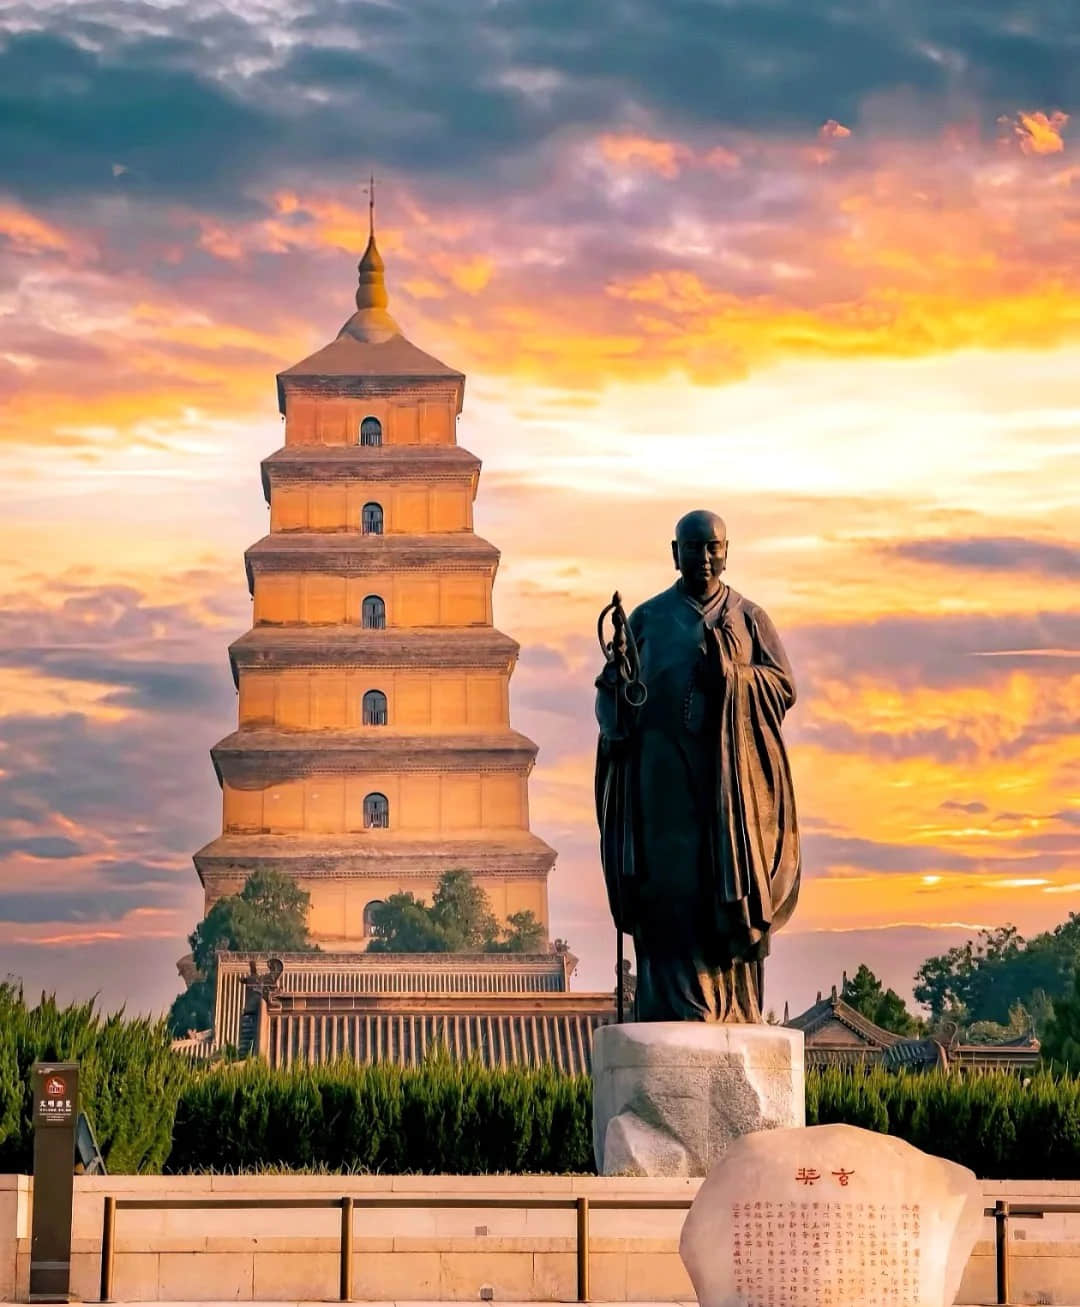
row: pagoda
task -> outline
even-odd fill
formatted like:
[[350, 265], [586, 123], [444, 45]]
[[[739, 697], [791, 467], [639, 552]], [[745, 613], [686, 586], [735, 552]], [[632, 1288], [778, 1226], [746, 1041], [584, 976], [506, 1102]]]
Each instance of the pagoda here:
[[529, 909], [548, 931], [547, 881], [556, 853], [529, 829], [528, 780], [538, 748], [509, 725], [509, 684], [519, 646], [492, 626], [492, 589], [500, 552], [472, 530], [480, 461], [455, 441], [466, 378], [409, 342], [389, 313], [383, 262], [375, 242], [373, 200], [370, 234], [360, 265], [355, 311], [332, 342], [276, 377], [285, 444], [262, 462], [262, 481], [270, 512], [270, 532], [245, 552], [247, 579], [254, 603], [253, 628], [229, 647], [239, 698], [239, 727], [211, 750], [223, 794], [223, 833], [194, 856], [208, 909], [261, 868], [286, 873], [310, 895], [309, 929], [312, 940], [337, 959], [364, 951], [372, 938], [372, 909], [396, 892], [409, 891], [429, 903], [442, 872], [468, 868], [500, 919]]

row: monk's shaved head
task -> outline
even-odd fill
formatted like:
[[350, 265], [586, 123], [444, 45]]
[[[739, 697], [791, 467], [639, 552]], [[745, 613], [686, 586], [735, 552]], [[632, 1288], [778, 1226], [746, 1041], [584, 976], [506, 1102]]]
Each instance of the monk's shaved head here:
[[699, 599], [706, 599], [717, 593], [721, 585], [720, 578], [726, 564], [727, 546], [727, 532], [723, 519], [711, 511], [700, 509], [687, 513], [677, 523], [672, 548], [673, 561], [682, 578], [682, 583], [691, 595]]
[[711, 540], [724, 541], [727, 537], [726, 525], [720, 516], [708, 510], [698, 509], [685, 514], [677, 523], [675, 529], [675, 543], [682, 543], [689, 540]]

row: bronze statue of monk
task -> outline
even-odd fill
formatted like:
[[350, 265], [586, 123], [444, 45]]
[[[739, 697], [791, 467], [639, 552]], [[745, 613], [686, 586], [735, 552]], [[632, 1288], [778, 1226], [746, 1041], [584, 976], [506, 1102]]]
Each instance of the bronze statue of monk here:
[[800, 848], [790, 768], [781, 735], [782, 718], [795, 701], [794, 677], [778, 635], [765, 612], [721, 581], [727, 554], [726, 526], [717, 514], [698, 509], [679, 520], [671, 550], [680, 579], [624, 617], [617, 595], [613, 601], [614, 637], [605, 649], [609, 659], [597, 681], [596, 711], [600, 729], [596, 776], [596, 800], [603, 867], [616, 928], [633, 936], [637, 963], [634, 1014], [636, 1021], [762, 1022], [764, 965], [772, 932], [785, 924], [796, 904], [800, 880]]

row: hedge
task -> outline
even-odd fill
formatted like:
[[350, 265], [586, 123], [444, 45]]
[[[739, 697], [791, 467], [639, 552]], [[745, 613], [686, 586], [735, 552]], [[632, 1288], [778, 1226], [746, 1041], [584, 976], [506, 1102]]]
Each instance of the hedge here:
[[[164, 1022], [98, 1015], [92, 1002], [60, 1008], [51, 997], [29, 1009], [14, 986], [0, 984], [0, 1172], [29, 1171], [32, 1161], [30, 1066], [36, 1060], [79, 1060], [82, 1097], [110, 1172], [306, 1170], [488, 1174], [492, 1173], [592, 1173], [591, 1080], [544, 1070], [454, 1065], [444, 1051], [418, 1068], [346, 1064], [272, 1071], [258, 1060], [193, 1069], [171, 1051]], [[877, 1068], [864, 1071], [824, 1070], [807, 1076], [807, 1124], [844, 1122], [896, 1135], [924, 1150], [962, 1163], [984, 1178], [1080, 1180], [1080, 1079], [1042, 1071], [1027, 1080], [1007, 1073], [972, 1075], [892, 1073]]]
[[[258, 1061], [216, 1068], [196, 1076], [181, 1097], [168, 1169], [172, 1171], [286, 1169], [478, 1174], [482, 1173], [593, 1173], [590, 1079], [540, 1071], [456, 1066], [443, 1056], [417, 1069], [349, 1064], [274, 1072]], [[1026, 1082], [1008, 1073], [969, 1076], [895, 1073], [876, 1068], [865, 1071], [814, 1070], [807, 1076], [807, 1124], [842, 1122], [902, 1137], [921, 1149], [966, 1165], [983, 1178], [1080, 1179], [1080, 1080], [1041, 1072]]]
[[191, 1075], [187, 1065], [170, 1050], [170, 1036], [163, 1021], [126, 1018], [121, 1011], [102, 1018], [92, 1001], [60, 1008], [53, 997], [44, 996], [35, 1008], [27, 1008], [22, 992], [9, 982], [0, 984], [0, 1172], [30, 1172], [33, 1151], [31, 1068], [35, 1061], [77, 1061], [80, 1065], [80, 1100], [91, 1122], [108, 1170], [118, 1173], [161, 1172], [169, 1154], [176, 1104]]
[[196, 1077], [180, 1099], [167, 1169], [181, 1172], [211, 1168], [238, 1171], [263, 1167], [354, 1171], [486, 1174], [592, 1172], [591, 1081], [586, 1077], [568, 1077], [551, 1070], [489, 1069], [476, 1063], [455, 1066], [445, 1053], [412, 1070], [385, 1064], [364, 1066], [348, 1063], [274, 1071], [257, 1061], [216, 1068]]
[[876, 1067], [865, 1071], [846, 1071], [830, 1068], [807, 1077], [807, 1124], [842, 1122], [897, 1135], [923, 1150], [963, 1164], [986, 1179], [1080, 1179], [1080, 1079], [1043, 1070], [1027, 1079], [1005, 1072], [970, 1075], [892, 1073]]

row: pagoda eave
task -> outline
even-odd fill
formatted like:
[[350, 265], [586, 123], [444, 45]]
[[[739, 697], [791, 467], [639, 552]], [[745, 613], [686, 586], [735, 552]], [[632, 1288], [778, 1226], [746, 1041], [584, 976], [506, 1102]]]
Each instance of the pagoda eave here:
[[462, 669], [512, 671], [520, 648], [515, 640], [491, 628], [396, 628], [369, 630], [352, 626], [304, 627], [256, 626], [228, 647], [235, 682], [241, 670], [288, 668], [346, 667], [380, 669]]
[[340, 481], [440, 483], [468, 486], [475, 497], [481, 465], [481, 459], [456, 445], [423, 447], [350, 445], [345, 447], [307, 446], [284, 446], [262, 461], [261, 470], [264, 495], [269, 503], [273, 486]]
[[446, 772], [502, 771], [528, 775], [539, 749], [533, 741], [513, 730], [487, 735], [477, 733], [466, 735], [434, 734], [419, 736], [392, 733], [389, 727], [369, 727], [356, 730], [290, 730], [251, 728], [231, 733], [210, 750], [219, 777], [241, 788], [260, 782], [272, 782], [318, 774], [409, 772], [425, 771]]
[[434, 885], [445, 871], [463, 867], [490, 880], [534, 879], [548, 874], [556, 861], [556, 852], [537, 836], [524, 831], [519, 839], [452, 840], [443, 837], [431, 842], [390, 840], [381, 834], [363, 831], [345, 835], [327, 836], [229, 833], [216, 839], [194, 854], [194, 862], [202, 884], [210, 890], [259, 870], [272, 870], [307, 879], [345, 879], [386, 878], [417, 879]]
[[315, 571], [341, 573], [364, 573], [420, 570], [437, 574], [483, 570], [494, 577], [501, 552], [488, 542], [467, 532], [420, 536], [402, 535], [363, 535], [353, 531], [336, 534], [307, 532], [277, 533], [263, 537], [245, 552], [245, 565], [249, 580], [261, 572]]
[[399, 393], [404, 389], [419, 394], [450, 394], [454, 397], [456, 411], [460, 412], [463, 403], [465, 376], [418, 348], [399, 333], [384, 341], [360, 340], [344, 329], [334, 341], [277, 375], [279, 409], [284, 415], [288, 394], [298, 393], [332, 397], [351, 397]]

